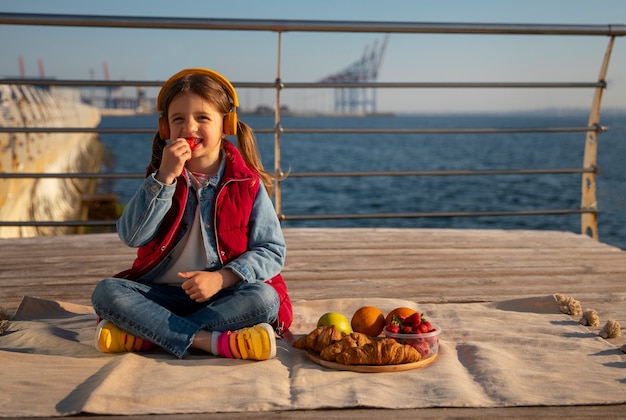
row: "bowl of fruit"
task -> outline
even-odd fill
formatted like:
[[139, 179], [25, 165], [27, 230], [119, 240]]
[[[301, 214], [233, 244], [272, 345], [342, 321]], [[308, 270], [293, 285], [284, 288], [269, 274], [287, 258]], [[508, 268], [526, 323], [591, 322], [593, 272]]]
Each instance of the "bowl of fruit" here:
[[386, 337], [394, 338], [398, 343], [411, 345], [421, 353], [423, 359], [435, 356], [438, 352], [439, 338], [442, 329], [438, 325], [432, 324], [424, 318], [424, 314], [416, 312], [408, 316], [405, 316], [401, 314], [393, 315], [389, 318], [383, 330]]

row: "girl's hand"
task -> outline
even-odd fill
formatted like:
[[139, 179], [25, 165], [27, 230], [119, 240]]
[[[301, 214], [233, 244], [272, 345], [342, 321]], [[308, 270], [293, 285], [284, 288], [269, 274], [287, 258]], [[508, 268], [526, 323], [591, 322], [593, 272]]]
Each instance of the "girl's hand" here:
[[180, 176], [184, 168], [185, 163], [191, 158], [191, 150], [187, 141], [183, 138], [178, 138], [172, 140], [164, 147], [160, 166], [156, 176], [157, 180], [167, 185], [171, 185], [178, 176]]
[[231, 269], [223, 269], [215, 272], [200, 271], [180, 272], [177, 276], [187, 280], [182, 283], [182, 287], [190, 298], [198, 303], [207, 301], [223, 288], [231, 287], [240, 280], [237, 276]]

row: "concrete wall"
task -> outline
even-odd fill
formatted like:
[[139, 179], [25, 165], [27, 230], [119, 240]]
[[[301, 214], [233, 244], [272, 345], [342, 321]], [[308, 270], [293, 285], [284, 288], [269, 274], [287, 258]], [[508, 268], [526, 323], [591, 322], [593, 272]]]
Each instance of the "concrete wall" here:
[[[103, 155], [104, 149], [94, 133], [0, 133], [0, 173], [39, 173], [98, 172]], [[82, 194], [91, 194], [95, 190], [96, 180], [63, 178], [9, 178], [0, 179], [0, 221], [56, 221], [80, 219], [84, 213], [82, 203]], [[0, 127], [96, 127], [101, 120], [97, 108], [83, 104], [77, 91], [69, 89], [55, 89], [45, 90], [28, 86], [0, 85]], [[0, 237], [16, 237], [72, 233], [73, 229], [64, 227], [0, 227]]]

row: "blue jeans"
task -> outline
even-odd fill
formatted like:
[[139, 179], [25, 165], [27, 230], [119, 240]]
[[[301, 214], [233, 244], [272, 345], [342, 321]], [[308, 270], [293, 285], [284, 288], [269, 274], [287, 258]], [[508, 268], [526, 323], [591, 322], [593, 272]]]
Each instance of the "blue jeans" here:
[[207, 302], [198, 303], [189, 298], [181, 287], [157, 284], [146, 284], [118, 278], [107, 278], [97, 284], [92, 295], [93, 308], [98, 316], [111, 322], [132, 335], [152, 342], [179, 358], [184, 357], [196, 333], [201, 330], [214, 331], [236, 330], [265, 322], [272, 324], [277, 320], [279, 305], [279, 298], [272, 286], [262, 282], [254, 282], [250, 283], [241, 281], [234, 286], [220, 291]]

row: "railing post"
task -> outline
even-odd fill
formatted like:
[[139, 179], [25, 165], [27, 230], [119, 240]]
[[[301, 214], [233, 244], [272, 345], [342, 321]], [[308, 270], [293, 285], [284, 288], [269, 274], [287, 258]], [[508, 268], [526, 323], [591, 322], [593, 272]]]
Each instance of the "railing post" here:
[[278, 31], [277, 48], [277, 63], [276, 86], [276, 90], [274, 132], [274, 172], [275, 176], [274, 185], [274, 204], [277, 215], [282, 214], [281, 191], [281, 181], [282, 177], [281, 160], [281, 152], [280, 143], [281, 125], [280, 94], [282, 86], [281, 77], [281, 41], [282, 33]]
[[[603, 92], [606, 87], [605, 81], [615, 36], [611, 36], [603, 60], [599, 76], [599, 80], [604, 85], [596, 88], [595, 90], [589, 117], [588, 124], [590, 131], [587, 132], [584, 152], [583, 165], [584, 168], [596, 168], [597, 164], [597, 148], [598, 132], [597, 128], [600, 124], [600, 117], [602, 97]], [[581, 208], [587, 210], [594, 210], [594, 212], [581, 214], [581, 233], [589, 236], [596, 240], [599, 240], [597, 224], [597, 215], [595, 211], [597, 207], [596, 184], [596, 176], [595, 171], [582, 174], [582, 189]]]

